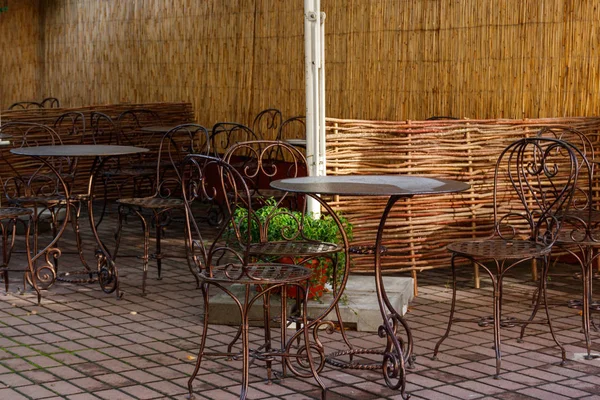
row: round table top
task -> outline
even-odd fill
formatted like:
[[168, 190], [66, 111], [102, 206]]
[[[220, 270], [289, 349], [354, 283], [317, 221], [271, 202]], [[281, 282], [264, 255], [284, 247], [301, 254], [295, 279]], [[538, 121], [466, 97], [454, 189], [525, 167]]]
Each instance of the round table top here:
[[141, 153], [150, 151], [146, 148], [130, 146], [112, 145], [46, 145], [44, 146], [38, 146], [14, 148], [10, 150], [13, 154], [30, 156], [43, 157], [61, 156], [66, 157], [87, 157], [110, 156], [115, 156]]
[[280, 190], [288, 192], [337, 195], [393, 196], [407, 196], [461, 192], [470, 188], [469, 184], [454, 180], [442, 179], [413, 175], [349, 175], [345, 176], [316, 176], [282, 179], [271, 182], [271, 187]]

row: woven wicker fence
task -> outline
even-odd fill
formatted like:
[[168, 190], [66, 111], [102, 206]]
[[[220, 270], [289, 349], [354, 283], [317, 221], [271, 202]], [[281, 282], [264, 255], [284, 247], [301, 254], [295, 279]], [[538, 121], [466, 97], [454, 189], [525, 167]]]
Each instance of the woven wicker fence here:
[[[597, 134], [600, 130], [600, 118], [585, 118], [581, 117], [526, 120], [453, 120], [392, 122], [327, 119], [327, 162], [328, 174], [336, 175], [357, 174], [412, 174], [459, 180], [470, 184], [472, 188], [464, 193], [431, 197], [419, 196], [397, 202], [384, 230], [384, 245], [390, 250], [383, 258], [383, 266], [386, 272], [395, 272], [418, 271], [449, 266], [449, 253], [444, 249], [447, 243], [459, 239], [486, 236], [492, 232], [492, 198], [494, 166], [500, 151], [517, 138], [535, 135], [541, 126], [569, 125], [587, 134], [599, 148]], [[387, 198], [340, 197], [332, 199], [334, 207], [348, 217], [354, 228], [353, 245], [373, 245], [378, 226]], [[354, 256], [353, 272], [373, 272], [373, 256]]]

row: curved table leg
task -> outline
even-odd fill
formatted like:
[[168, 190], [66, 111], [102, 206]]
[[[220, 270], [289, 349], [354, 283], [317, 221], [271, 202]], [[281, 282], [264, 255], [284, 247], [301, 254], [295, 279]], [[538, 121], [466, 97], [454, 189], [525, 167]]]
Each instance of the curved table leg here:
[[[56, 177], [62, 189], [65, 196], [65, 217], [60, 226], [55, 231], [53, 239], [42, 249], [38, 251], [37, 244], [37, 227], [34, 225], [34, 244], [33, 249], [35, 253], [31, 258], [31, 262], [34, 267], [35, 275], [32, 279], [35, 279], [41, 288], [49, 288], [56, 280], [57, 274], [54, 260], [57, 260], [61, 256], [61, 251], [57, 246], [58, 241], [62, 236], [69, 222], [70, 204], [69, 198], [70, 192], [68, 186], [61, 175], [47, 159], [42, 157], [34, 157], [48, 167]], [[37, 213], [38, 208], [34, 207], [34, 213]], [[42, 264], [38, 266], [39, 259]]]
[[121, 298], [122, 294], [119, 289], [118, 271], [111, 254], [102, 241], [99, 236], [94, 218], [93, 207], [93, 190], [96, 177], [109, 157], [102, 158], [96, 156], [90, 171], [90, 177], [88, 183], [88, 212], [91, 231], [97, 243], [97, 247], [96, 251], [98, 279], [101, 289], [108, 294], [116, 292], [117, 298]]

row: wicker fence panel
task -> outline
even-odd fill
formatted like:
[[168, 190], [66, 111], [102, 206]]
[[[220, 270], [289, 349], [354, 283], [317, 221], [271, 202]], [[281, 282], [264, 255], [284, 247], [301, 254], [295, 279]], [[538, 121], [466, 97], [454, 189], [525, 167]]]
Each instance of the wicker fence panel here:
[[[581, 117], [526, 120], [462, 120], [406, 121], [401, 122], [345, 120], [328, 118], [327, 123], [327, 174], [337, 175], [356, 174], [411, 174], [460, 180], [470, 184], [471, 188], [467, 192], [432, 197], [418, 196], [397, 202], [387, 222], [383, 242], [389, 251], [382, 259], [385, 272], [419, 271], [449, 266], [449, 255], [444, 247], [451, 241], [464, 238], [488, 236], [492, 231], [492, 199], [494, 166], [497, 158], [503, 148], [516, 139], [535, 135], [541, 126], [568, 125], [577, 128], [591, 137], [597, 149], [600, 118], [585, 118]], [[387, 198], [336, 197], [332, 199], [332, 205], [347, 216], [354, 227], [353, 245], [373, 245], [379, 221]], [[373, 267], [373, 256], [354, 256], [353, 272], [371, 272]]]

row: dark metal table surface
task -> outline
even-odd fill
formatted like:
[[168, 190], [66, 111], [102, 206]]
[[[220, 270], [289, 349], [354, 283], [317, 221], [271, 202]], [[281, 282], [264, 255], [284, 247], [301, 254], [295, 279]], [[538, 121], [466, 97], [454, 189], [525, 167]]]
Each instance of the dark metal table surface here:
[[275, 181], [270, 185], [276, 189], [290, 192], [312, 194], [344, 195], [359, 196], [399, 196], [410, 197], [416, 195], [427, 195], [460, 192], [469, 189], [470, 185], [459, 181], [412, 175], [349, 175], [347, 176], [316, 176], [285, 179]]
[[99, 145], [52, 145], [38, 146], [14, 148], [9, 151], [14, 154], [38, 157], [102, 157], [126, 155], [147, 152], [147, 148], [136, 147], [132, 146], [110, 145]]
[[[381, 264], [383, 233], [386, 221], [394, 205], [398, 200], [410, 198], [414, 196], [430, 196], [461, 192], [469, 189], [470, 185], [461, 181], [414, 175], [340, 175], [336, 176], [317, 176], [283, 179], [271, 182], [271, 187], [282, 191], [307, 194], [319, 202], [329, 214], [334, 214], [333, 209], [318, 195], [365, 196], [384, 196], [389, 198], [381, 217], [373, 250], [376, 293], [382, 321], [378, 331], [379, 336], [387, 339], [385, 349], [365, 349], [357, 348], [349, 344], [349, 350], [341, 350], [328, 355], [326, 360], [329, 364], [342, 368], [369, 369], [381, 369], [387, 386], [393, 389], [399, 389], [403, 398], [408, 398], [405, 392], [406, 380], [405, 363], [412, 365], [414, 359], [412, 355], [413, 341], [410, 328], [403, 316], [398, 313], [387, 296], [384, 285]], [[362, 354], [378, 354], [382, 356], [382, 362], [358, 363], [353, 357]], [[346, 268], [342, 286], [334, 298], [333, 303], [339, 301], [347, 280], [348, 268]], [[346, 259], [349, 259], [349, 246], [345, 242]], [[401, 337], [400, 328], [405, 329], [406, 341]], [[333, 309], [337, 305], [333, 304], [327, 309], [327, 313]], [[341, 359], [349, 356], [349, 360]], [[337, 313], [339, 319], [341, 314]]]
[[[81, 201], [72, 198], [69, 187], [66, 183], [61, 173], [55, 170], [51, 161], [53, 157], [71, 157], [75, 158], [86, 157], [94, 158], [89, 174], [87, 194], [86, 195], [90, 228], [97, 244], [97, 271], [98, 279], [101, 289], [108, 294], [116, 291], [118, 299], [122, 294], [119, 289], [118, 270], [110, 252], [103, 243], [99, 236], [92, 206], [94, 197], [93, 193], [94, 183], [98, 174], [102, 169], [107, 160], [113, 157], [149, 152], [149, 149], [141, 147], [116, 145], [94, 144], [90, 145], [50, 145], [14, 148], [9, 151], [14, 154], [34, 157], [45, 163], [55, 174], [65, 189], [66, 197], [66, 217], [55, 237], [47, 247], [35, 257], [40, 257], [43, 252], [55, 252], [55, 246], [62, 235], [68, 223], [72, 218], [76, 220], [79, 214], [79, 210], [72, 217], [69, 210], [76, 202], [80, 207]], [[85, 270], [61, 275], [62, 280], [73, 282], [89, 282], [91, 278], [73, 280], [68, 276], [87, 275], [91, 277], [92, 272], [83, 255], [81, 240], [77, 240], [79, 255]], [[75, 234], [79, 234], [77, 226]]]

